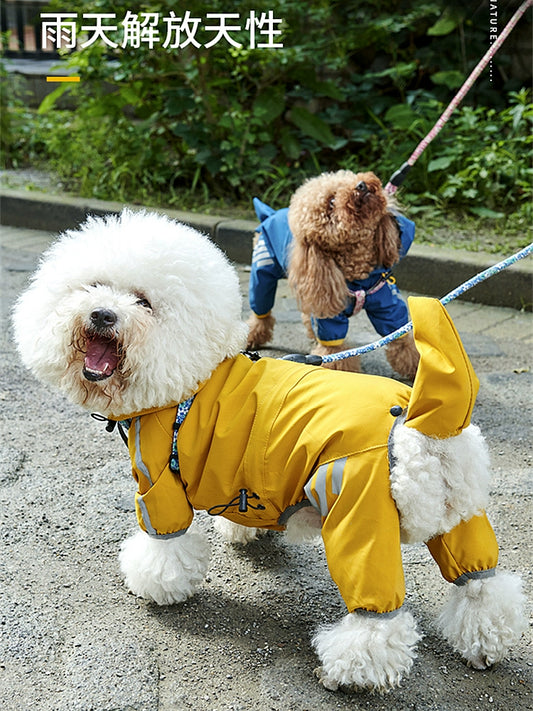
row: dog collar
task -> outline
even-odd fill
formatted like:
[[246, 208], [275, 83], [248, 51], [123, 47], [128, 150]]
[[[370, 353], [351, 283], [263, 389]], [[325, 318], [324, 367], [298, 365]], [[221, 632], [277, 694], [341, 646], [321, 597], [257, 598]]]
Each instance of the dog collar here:
[[179, 430], [191, 407], [195, 397], [195, 394], [192, 397], [178, 404], [175, 421], [173, 425], [173, 434], [171, 454], [169, 460], [169, 468], [175, 473], [179, 473], [179, 463], [177, 445], [177, 438]]

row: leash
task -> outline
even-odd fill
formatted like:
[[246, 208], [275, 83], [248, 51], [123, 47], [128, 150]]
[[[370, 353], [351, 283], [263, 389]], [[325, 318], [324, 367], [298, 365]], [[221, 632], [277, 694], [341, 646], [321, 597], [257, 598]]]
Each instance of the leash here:
[[[316, 365], [328, 363], [367, 353], [378, 349], [403, 336], [413, 329], [412, 321], [408, 321], [405, 325], [377, 341], [360, 347], [320, 357], [316, 355], [294, 357], [290, 355], [285, 357], [285, 359]], [[456, 288], [440, 299], [441, 304], [445, 305], [463, 294], [470, 289], [533, 253], [533, 242], [520, 251], [479, 273]]]
[[408, 159], [391, 177], [385, 188], [386, 192], [393, 195], [404, 181], [409, 171], [432, 140], [437, 136], [459, 104], [496, 53], [527, 9], [532, 5], [533, 0], [525, 0], [514, 14], [501, 33], [471, 73], [459, 91], [428, 134], [420, 143]]
[[[393, 195], [404, 181], [408, 173], [427, 147], [439, 133], [447, 122], [454, 111], [507, 38], [527, 9], [533, 4], [533, 0], [525, 0], [509, 21], [494, 43], [485, 54], [464, 83], [459, 91], [428, 134], [418, 145], [406, 162], [393, 174], [385, 187], [385, 191]], [[367, 353], [378, 349], [403, 336], [413, 329], [410, 321], [403, 326], [385, 337], [367, 345], [325, 356], [292, 354], [284, 357], [285, 359], [315, 365], [328, 363]], [[531, 254], [533, 250], [533, 242], [522, 250], [476, 275], [440, 299], [441, 303], [445, 305], [475, 286]]]

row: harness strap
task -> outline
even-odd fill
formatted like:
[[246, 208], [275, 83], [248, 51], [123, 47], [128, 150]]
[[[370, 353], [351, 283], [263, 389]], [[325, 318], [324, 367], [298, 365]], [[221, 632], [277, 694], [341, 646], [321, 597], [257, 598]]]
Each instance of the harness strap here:
[[358, 314], [363, 308], [366, 300], [366, 295], [371, 295], [379, 291], [387, 282], [390, 276], [390, 272], [384, 272], [376, 283], [370, 288], [365, 290], [364, 288], [352, 289], [348, 286], [348, 291], [351, 297], [355, 299], [354, 307], [350, 315]]
[[195, 396], [194, 394], [192, 397], [180, 403], [177, 407], [176, 418], [173, 427], [173, 433], [171, 454], [169, 460], [169, 468], [175, 473], [179, 473], [179, 463], [177, 445], [177, 440], [178, 432], [190, 409], [194, 400]]

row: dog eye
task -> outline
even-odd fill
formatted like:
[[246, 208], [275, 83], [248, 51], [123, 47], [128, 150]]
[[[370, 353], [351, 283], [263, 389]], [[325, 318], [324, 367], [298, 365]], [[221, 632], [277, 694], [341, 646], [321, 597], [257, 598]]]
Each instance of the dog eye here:
[[335, 202], [335, 197], [333, 196], [329, 198], [327, 209], [328, 216], [334, 210]]
[[136, 304], [142, 306], [143, 308], [152, 309], [151, 303], [144, 297], [139, 297], [136, 302]]

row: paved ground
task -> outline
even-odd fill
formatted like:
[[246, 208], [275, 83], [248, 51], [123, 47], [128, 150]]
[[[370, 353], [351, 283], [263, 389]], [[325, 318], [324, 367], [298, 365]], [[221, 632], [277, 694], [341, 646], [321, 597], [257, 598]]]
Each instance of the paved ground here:
[[[0, 685], [5, 711], [90, 711], [327, 711], [335, 709], [446, 711], [493, 709], [524, 711], [532, 707], [533, 654], [528, 636], [504, 663], [487, 672], [475, 672], [467, 668], [436, 635], [432, 622], [448, 591], [422, 545], [404, 549], [409, 604], [424, 634], [413, 672], [400, 689], [384, 698], [365, 693], [328, 692], [319, 687], [312, 675], [316, 660], [309, 644], [310, 633], [319, 622], [338, 619], [345, 611], [329, 576], [320, 544], [289, 548], [280, 537], [270, 534], [245, 549], [219, 543], [206, 516], [198, 519], [214, 544], [211, 569], [197, 596], [181, 606], [160, 608], [128, 595], [121, 582], [116, 558], [120, 542], [134, 530], [133, 489], [126, 452], [118, 437], [105, 433], [102, 426], [32, 379], [19, 365], [9, 338], [8, 315], [14, 298], [24, 285], [50, 235], [22, 229], [2, 228], [1, 328], [0, 420], [0, 588], [1, 592]], [[502, 567], [522, 574], [530, 601], [533, 587], [531, 525], [531, 425], [533, 321], [531, 315], [507, 309], [455, 302], [449, 307], [482, 383], [474, 417], [489, 439], [494, 471], [490, 516], [500, 539]], [[310, 349], [293, 302], [284, 284], [276, 306], [278, 325], [272, 355]], [[350, 346], [376, 340], [365, 316], [357, 316], [351, 327]], [[363, 364], [367, 372], [391, 375], [381, 350], [365, 357]], [[245, 289], [247, 280], [246, 267], [238, 268]]]

